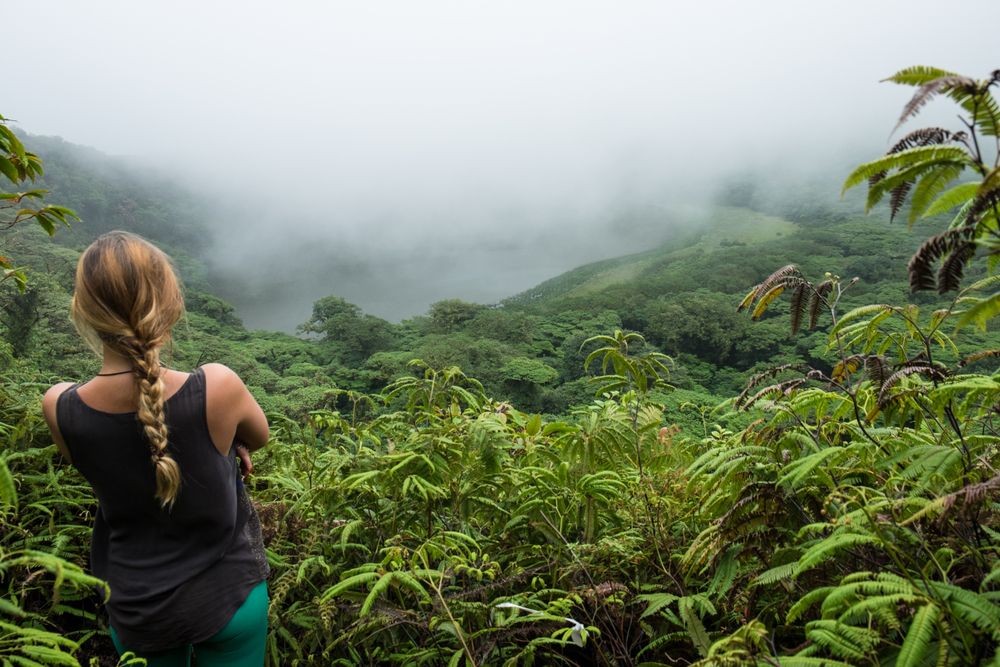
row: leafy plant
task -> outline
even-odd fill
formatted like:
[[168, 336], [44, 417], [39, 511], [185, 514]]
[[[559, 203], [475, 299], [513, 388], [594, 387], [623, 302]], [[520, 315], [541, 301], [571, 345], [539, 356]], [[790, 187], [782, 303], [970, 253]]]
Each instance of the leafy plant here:
[[[0, 193], [0, 229], [8, 229], [19, 223], [34, 219], [49, 236], [53, 236], [58, 225], [70, 226], [69, 219], [80, 219], [73, 211], [65, 207], [52, 205], [41, 208], [34, 208], [27, 206], [27, 202], [43, 200], [47, 190], [30, 190], [25, 192], [9, 193]], [[33, 181], [43, 174], [42, 161], [33, 153], [26, 151], [22, 143], [10, 128], [6, 125], [10, 120], [0, 115], [0, 173], [15, 186], [29, 180]], [[12, 278], [22, 292], [26, 289], [27, 281], [24, 267], [15, 268], [10, 259], [0, 257], [0, 267], [4, 272], [0, 282]]]

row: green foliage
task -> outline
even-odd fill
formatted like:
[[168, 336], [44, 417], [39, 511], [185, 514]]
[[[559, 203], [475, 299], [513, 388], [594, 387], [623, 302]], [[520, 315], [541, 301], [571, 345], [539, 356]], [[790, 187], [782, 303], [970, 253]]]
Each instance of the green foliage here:
[[[8, 193], [0, 191], [0, 229], [9, 229], [22, 222], [33, 220], [50, 236], [54, 235], [56, 228], [61, 225], [70, 226], [69, 219], [80, 219], [72, 210], [63, 206], [51, 205], [40, 208], [33, 208], [30, 202], [44, 200], [47, 190], [36, 189], [22, 192]], [[27, 150], [17, 136], [7, 125], [10, 120], [0, 115], [0, 173], [12, 184], [16, 186], [41, 177], [43, 173], [42, 161], [38, 156]], [[3, 272], [0, 283], [12, 278], [20, 291], [24, 291], [27, 286], [26, 267], [15, 268], [10, 259], [0, 256], [0, 268]]]

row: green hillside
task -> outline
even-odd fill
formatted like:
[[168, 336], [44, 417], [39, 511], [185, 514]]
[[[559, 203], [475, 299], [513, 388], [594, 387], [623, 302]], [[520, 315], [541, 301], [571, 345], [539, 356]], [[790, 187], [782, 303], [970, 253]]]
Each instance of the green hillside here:
[[744, 208], [730, 207], [708, 207], [702, 220], [686, 229], [677, 229], [677, 237], [657, 248], [643, 252], [587, 264], [548, 280], [531, 289], [504, 300], [506, 306], [537, 304], [559, 296], [577, 297], [616, 284], [640, 278], [655, 265], [676, 260], [691, 254], [711, 252], [719, 247], [752, 246], [764, 244], [796, 230], [796, 226], [788, 221]]

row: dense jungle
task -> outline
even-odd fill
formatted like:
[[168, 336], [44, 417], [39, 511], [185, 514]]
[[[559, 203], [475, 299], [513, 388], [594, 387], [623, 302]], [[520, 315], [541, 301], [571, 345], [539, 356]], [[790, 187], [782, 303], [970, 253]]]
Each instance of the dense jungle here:
[[[87, 379], [101, 367], [68, 320], [75, 268], [81, 251], [101, 233], [122, 228], [145, 236], [173, 256], [185, 285], [186, 312], [168, 355], [171, 367], [186, 371], [214, 361], [238, 372], [269, 416], [272, 441], [255, 456], [249, 487], [263, 524], [271, 569], [268, 665], [554, 665], [707, 666], [1000, 665], [1000, 438], [996, 422], [1000, 397], [1000, 262], [999, 69], [979, 80], [929, 67], [912, 67], [889, 78], [916, 91], [899, 120], [905, 127], [885, 156], [787, 188], [758, 175], [732, 176], [721, 185], [702, 222], [639, 254], [587, 264], [494, 304], [439, 300], [424, 315], [390, 323], [335, 294], [320, 298], [294, 334], [246, 329], [232, 306], [212, 293], [206, 202], [165, 176], [53, 137], [30, 135], [0, 121], [0, 171], [9, 194], [0, 195], [0, 593], [0, 665], [119, 665], [102, 611], [107, 587], [88, 573], [90, 524], [97, 502], [81, 476], [60, 458], [41, 417], [41, 395], [53, 382]], [[961, 117], [956, 128], [910, 128], [923, 104], [934, 95], [951, 99]]]

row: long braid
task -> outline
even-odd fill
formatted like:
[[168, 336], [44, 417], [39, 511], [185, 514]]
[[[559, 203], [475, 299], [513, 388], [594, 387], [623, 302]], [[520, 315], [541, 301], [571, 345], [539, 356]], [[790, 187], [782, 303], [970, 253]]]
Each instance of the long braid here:
[[134, 235], [122, 232], [113, 232], [98, 238], [81, 257], [77, 272], [77, 283], [71, 310], [73, 321], [90, 346], [100, 354], [103, 345], [130, 359], [136, 383], [138, 408], [137, 415], [149, 447], [156, 478], [156, 497], [167, 510], [171, 508], [180, 490], [181, 478], [179, 465], [168, 452], [168, 430], [165, 419], [164, 404], [165, 387], [159, 363], [159, 349], [170, 341], [172, 328], [183, 314], [183, 296], [168, 257], [149, 243]]
[[159, 360], [159, 349], [136, 337], [124, 337], [118, 340], [122, 348], [128, 351], [132, 359], [138, 390], [138, 419], [143, 425], [144, 433], [149, 443], [151, 458], [156, 470], [157, 491], [155, 496], [164, 507], [170, 508], [175, 500], [179, 490], [181, 478], [179, 466], [166, 449], [168, 442], [168, 429], [165, 422], [164, 405], [165, 384], [163, 380]]

